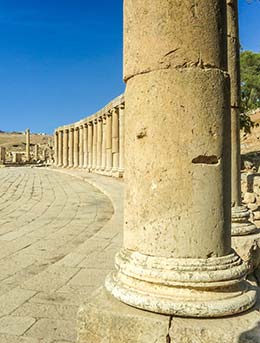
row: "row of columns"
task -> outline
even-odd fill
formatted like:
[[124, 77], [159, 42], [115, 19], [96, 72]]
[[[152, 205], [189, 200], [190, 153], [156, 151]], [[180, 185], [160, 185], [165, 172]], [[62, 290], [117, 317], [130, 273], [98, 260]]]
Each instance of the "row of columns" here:
[[68, 168], [84, 168], [90, 171], [122, 178], [124, 170], [124, 102], [105, 112], [101, 111], [97, 114], [74, 124], [62, 127], [55, 131], [55, 165], [59, 167]]

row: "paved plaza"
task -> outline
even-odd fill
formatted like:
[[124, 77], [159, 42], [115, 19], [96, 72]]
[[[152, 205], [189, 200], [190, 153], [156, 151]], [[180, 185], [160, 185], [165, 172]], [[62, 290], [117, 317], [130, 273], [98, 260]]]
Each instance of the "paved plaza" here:
[[63, 343], [76, 341], [76, 316], [79, 305], [104, 281], [104, 277], [113, 269], [113, 258], [121, 243], [123, 183], [111, 178], [89, 174], [83, 171], [60, 171], [43, 168], [0, 168], [0, 333], [0, 343]]

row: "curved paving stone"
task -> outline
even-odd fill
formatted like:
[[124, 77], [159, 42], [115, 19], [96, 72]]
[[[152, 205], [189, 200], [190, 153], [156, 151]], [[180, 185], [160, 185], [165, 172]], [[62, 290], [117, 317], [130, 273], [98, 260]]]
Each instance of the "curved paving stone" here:
[[[75, 342], [76, 338], [76, 314], [78, 307], [91, 292], [101, 284], [109, 271], [113, 269], [113, 258], [121, 243], [121, 237], [119, 233], [121, 223], [116, 222], [112, 203], [103, 193], [88, 183], [82, 180], [82, 174], [75, 172], [71, 172], [76, 178], [66, 174], [39, 168], [2, 168], [0, 172], [0, 325], [0, 342], [26, 342], [30, 343]], [[119, 193], [119, 203], [122, 195], [121, 191], [123, 186], [119, 181], [103, 178], [103, 188], [108, 184], [108, 193], [114, 191]]]

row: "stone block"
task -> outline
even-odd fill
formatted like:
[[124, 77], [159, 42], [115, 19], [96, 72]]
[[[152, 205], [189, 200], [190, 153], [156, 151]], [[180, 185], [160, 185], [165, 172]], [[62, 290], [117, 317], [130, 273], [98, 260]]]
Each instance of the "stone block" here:
[[172, 317], [139, 310], [124, 304], [113, 298], [103, 287], [93, 294], [86, 304], [81, 307], [78, 313], [78, 321], [77, 325], [78, 333], [78, 343], [166, 343], [248, 343], [260, 343], [260, 323], [259, 302], [251, 311], [238, 315], [224, 318], [210, 319], [192, 319], [177, 317]]

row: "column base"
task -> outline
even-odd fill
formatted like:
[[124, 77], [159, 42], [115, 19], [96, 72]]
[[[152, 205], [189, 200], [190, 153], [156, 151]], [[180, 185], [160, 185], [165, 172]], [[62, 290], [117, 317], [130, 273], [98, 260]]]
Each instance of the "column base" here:
[[245, 276], [248, 270], [246, 265], [234, 251], [229, 255], [221, 257], [214, 257], [206, 259], [198, 259], [184, 258], [180, 259], [168, 258], [144, 255], [137, 252], [132, 252], [126, 249], [122, 249], [116, 256], [116, 266], [118, 271], [109, 275], [105, 283], [107, 290], [119, 300], [127, 304], [141, 309], [163, 314], [187, 317], [199, 317], [203, 318], [227, 316], [243, 312], [252, 307], [256, 300], [256, 291], [245, 281], [241, 281]]
[[104, 171], [104, 175], [108, 176], [112, 176], [112, 169], [107, 170], [107, 169]]
[[78, 313], [77, 323], [78, 343], [146, 343], [150, 342], [163, 343], [167, 342], [182, 343], [186, 342], [207, 343], [235, 343], [233, 342], [245, 343], [260, 342], [259, 326], [260, 316], [258, 305], [251, 311], [239, 316], [228, 317], [223, 319], [218, 318], [213, 320], [209, 319], [192, 319], [167, 316], [140, 310], [134, 308], [126, 305], [118, 301], [107, 292], [104, 288], [101, 288], [95, 292], [85, 305], [81, 306]]
[[250, 212], [246, 206], [239, 206], [235, 207], [232, 207], [232, 236], [235, 236], [246, 235], [254, 233], [258, 231], [256, 225], [249, 220], [250, 216]]
[[259, 268], [260, 264], [260, 230], [259, 232], [247, 235], [239, 236], [232, 236], [232, 246], [233, 248], [238, 254], [247, 264], [249, 269], [249, 273], [253, 272], [256, 268]]

